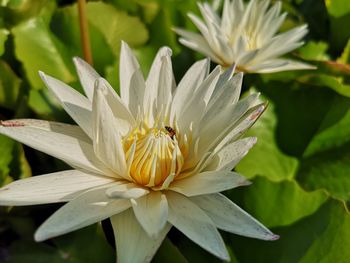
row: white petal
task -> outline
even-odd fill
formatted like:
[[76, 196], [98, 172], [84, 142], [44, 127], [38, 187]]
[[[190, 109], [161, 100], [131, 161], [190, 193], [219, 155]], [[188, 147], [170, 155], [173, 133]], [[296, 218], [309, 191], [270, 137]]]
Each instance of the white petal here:
[[179, 83], [175, 91], [171, 109], [172, 110], [171, 115], [171, 120], [173, 121], [175, 117], [180, 117], [184, 106], [189, 102], [192, 97], [194, 93], [203, 81], [207, 75], [209, 70], [210, 62], [208, 59], [204, 59], [195, 63], [191, 67], [186, 73]]
[[129, 93], [129, 102], [128, 106], [130, 111], [133, 115], [135, 119], [139, 116], [137, 115], [142, 113], [141, 109], [143, 109], [143, 104], [144, 94], [146, 87], [145, 81], [143, 77], [142, 73], [140, 69], [139, 69], [134, 72], [134, 73], [131, 78], [130, 82]]
[[166, 196], [160, 192], [156, 191], [137, 199], [132, 202], [134, 212], [137, 219], [143, 228], [151, 238], [156, 238], [162, 230], [166, 224], [168, 217], [168, 206]]
[[274, 60], [265, 61], [264, 63], [255, 65], [256, 66], [249, 67], [248, 70], [249, 70], [261, 73], [273, 73], [282, 71], [293, 70], [305, 70], [316, 69], [316, 67], [312, 65], [306, 63], [295, 61], [283, 59], [272, 59]]
[[256, 143], [257, 139], [256, 137], [248, 137], [234, 142], [227, 145], [214, 154], [213, 159], [204, 170], [221, 170], [228, 171], [232, 170], [247, 153], [250, 149]]
[[127, 178], [126, 169], [126, 163], [125, 156], [120, 133], [119, 134], [118, 124], [115, 119], [111, 109], [106, 101], [106, 97], [108, 94], [107, 88], [102, 81], [98, 81], [97, 86], [95, 90], [93, 101], [93, 144], [96, 155], [100, 160], [117, 174], [122, 177]]
[[113, 227], [114, 233], [116, 239], [117, 253], [117, 263], [138, 263], [142, 262], [147, 263], [151, 261], [154, 255], [164, 239], [171, 227], [171, 225], [167, 224], [156, 239], [151, 239], [143, 229], [138, 222], [135, 217], [132, 210], [130, 209], [115, 216], [111, 217], [111, 222]]
[[[122, 41], [121, 43], [120, 60], [119, 72], [120, 84], [120, 88], [121, 98], [126, 105], [130, 106], [135, 99], [134, 95], [143, 99], [144, 87], [139, 87], [134, 83], [132, 86], [132, 78], [139, 80], [143, 80], [141, 83], [144, 82], [143, 78], [142, 74], [140, 70], [140, 66], [138, 62], [126, 42]], [[137, 94], [141, 92], [143, 94]], [[138, 98], [137, 101], [141, 101]]]
[[89, 99], [91, 102], [93, 98], [94, 88], [95, 82], [100, 76], [89, 64], [80, 58], [75, 56], [73, 60], [76, 67], [79, 78], [84, 90], [86, 95]]
[[[217, 114], [216, 118], [212, 119], [206, 119], [206, 121], [202, 121], [203, 125], [200, 129], [200, 139], [199, 148], [198, 152], [202, 154], [198, 156], [201, 158], [203, 154], [210, 151], [218, 145], [230, 132], [232, 130], [242, 122], [250, 113], [250, 110], [255, 107], [258, 101], [259, 93], [255, 93], [248, 96], [241, 100], [237, 103], [225, 108], [221, 112]], [[210, 109], [215, 111], [215, 107]], [[217, 106], [220, 107], [219, 103]]]
[[179, 39], [179, 42], [185, 46], [204, 54], [204, 55], [209, 57], [215, 62], [219, 64], [224, 64], [224, 61], [214, 53], [207, 41], [202, 35], [195, 33], [179, 29], [175, 29], [178, 34], [183, 36], [184, 37]]
[[192, 197], [191, 200], [204, 210], [209, 217], [210, 217], [217, 227], [226, 231], [240, 235], [264, 240], [274, 240], [278, 239], [278, 236], [274, 234], [246, 212], [239, 207], [230, 200], [221, 194], [210, 194], [212, 195], [207, 195]]
[[186, 236], [203, 248], [221, 259], [228, 261], [230, 259], [220, 234], [211, 220], [206, 214], [205, 212], [187, 198], [174, 192], [170, 191], [166, 193], [169, 205], [169, 222], [182, 232]]
[[[150, 125], [153, 125], [152, 120], [158, 117], [162, 117], [167, 114], [171, 102], [172, 96], [172, 91], [175, 85], [174, 80], [172, 69], [171, 59], [170, 57], [172, 53], [171, 49], [163, 46], [158, 52], [154, 60], [152, 65], [148, 76], [146, 82], [146, 87], [144, 99], [144, 112], [145, 116], [149, 118]], [[159, 116], [160, 113], [163, 116]]]
[[222, 83], [222, 86], [218, 85], [217, 86], [213, 95], [206, 110], [206, 114], [203, 117], [200, 124], [202, 127], [207, 124], [213, 119], [217, 118], [217, 117], [223, 110], [229, 106], [234, 104], [238, 101], [241, 89], [243, 77], [243, 73], [236, 74], [230, 79], [226, 83]]
[[82, 194], [65, 205], [58, 210], [41, 225], [35, 234], [35, 241], [41, 241], [68, 233], [103, 220], [125, 210], [131, 206], [130, 200], [112, 200], [107, 197], [105, 193], [107, 187], [108, 186], [90, 190]]
[[189, 126], [192, 121], [193, 127], [197, 127], [198, 130], [198, 124], [202, 117], [205, 112], [206, 107], [215, 88], [217, 82], [220, 76], [220, 66], [217, 66], [208, 76], [201, 84], [191, 98], [184, 107], [181, 116], [178, 120], [180, 130], [185, 130]]
[[207, 27], [205, 23], [197, 16], [191, 13], [189, 13], [188, 16], [193, 23], [198, 29], [203, 36], [209, 44], [210, 46], [212, 43], [212, 36], [211, 36]]
[[133, 183], [126, 181], [127, 182], [117, 185], [111, 187], [106, 190], [106, 194], [111, 198], [118, 199], [136, 199], [148, 194], [149, 190], [146, 188], [141, 187]]
[[127, 107], [123, 102], [119, 96], [106, 80], [101, 78], [96, 81], [95, 85], [101, 90], [105, 101], [108, 105], [113, 114], [115, 121], [117, 124], [118, 131], [124, 136], [128, 134], [132, 130], [136, 123], [134, 117]]
[[206, 194], [219, 192], [234, 188], [240, 186], [251, 184], [246, 178], [234, 172], [228, 171], [207, 171], [181, 179], [175, 181], [170, 185], [169, 189], [178, 192], [187, 196], [193, 196]]
[[39, 72], [40, 76], [46, 85], [49, 89], [60, 102], [62, 106], [65, 110], [72, 118], [84, 131], [91, 138], [91, 115], [92, 105], [90, 101], [85, 97], [77, 91], [64, 83], [54, 78], [44, 74], [43, 72]]
[[77, 167], [93, 172], [106, 175], [113, 176], [112, 172], [105, 167], [96, 157], [89, 137], [77, 126], [60, 123], [29, 119], [17, 119], [19, 120], [2, 121], [0, 124], [0, 133], [10, 137], [33, 148], [53, 156]]
[[231, 142], [235, 141], [236, 140], [240, 137], [252, 126], [263, 113], [265, 110], [267, 106], [267, 104], [260, 104], [255, 106], [248, 110], [240, 120], [226, 135], [222, 137], [223, 139], [219, 142], [215, 148], [215, 151], [218, 151]]
[[113, 182], [113, 179], [109, 178], [90, 174], [76, 170], [70, 170], [37, 176], [32, 177], [12, 182], [12, 183], [0, 189], [0, 205], [12, 206], [17, 205], [29, 205], [53, 203], [70, 201], [87, 189]]

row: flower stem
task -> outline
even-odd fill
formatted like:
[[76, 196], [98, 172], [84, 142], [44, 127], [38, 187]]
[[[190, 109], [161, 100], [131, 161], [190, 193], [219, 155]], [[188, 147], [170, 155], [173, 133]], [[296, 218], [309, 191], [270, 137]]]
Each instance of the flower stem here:
[[89, 38], [88, 25], [86, 14], [86, 0], [78, 0], [78, 7], [79, 17], [80, 29], [81, 41], [84, 57], [84, 58], [91, 66], [93, 63], [92, 56]]

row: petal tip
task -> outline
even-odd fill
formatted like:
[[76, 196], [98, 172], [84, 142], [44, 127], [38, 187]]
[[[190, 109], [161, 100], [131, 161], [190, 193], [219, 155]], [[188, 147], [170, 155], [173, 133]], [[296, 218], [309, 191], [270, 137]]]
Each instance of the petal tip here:
[[38, 73], [42, 80], [43, 79], [44, 80], [46, 76], [46, 75], [43, 71], [39, 70]]
[[248, 186], [252, 184], [252, 182], [244, 178], [241, 183], [241, 186]]
[[72, 58], [74, 64], [75, 64], [76, 67], [81, 66], [79, 65], [83, 64], [83, 59], [79, 58], [81, 57], [75, 56]]
[[130, 50], [130, 47], [126, 41], [122, 40], [121, 41], [121, 50]]
[[274, 241], [279, 240], [280, 236], [275, 234], [273, 234], [270, 239], [272, 241]]
[[35, 232], [34, 236], [34, 240], [37, 242], [42, 242], [48, 239], [44, 234], [43, 235], [41, 230], [40, 232], [40, 228]]

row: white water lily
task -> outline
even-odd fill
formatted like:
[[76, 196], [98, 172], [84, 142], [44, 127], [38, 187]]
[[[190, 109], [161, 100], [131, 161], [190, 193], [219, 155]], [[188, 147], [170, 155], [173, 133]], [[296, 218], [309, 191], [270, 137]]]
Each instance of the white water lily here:
[[41, 241], [67, 233], [110, 217], [116, 239], [118, 262], [149, 262], [172, 226], [176, 228], [200, 246], [223, 260], [230, 259], [217, 228], [241, 235], [266, 240], [274, 240], [279, 238], [219, 192], [250, 183], [245, 178], [231, 170], [256, 142], [256, 138], [239, 138], [252, 125], [264, 110], [265, 105], [258, 102], [258, 94], [251, 94], [238, 102], [243, 73], [233, 74], [233, 67], [222, 74], [219, 65], [209, 75], [209, 60], [203, 60], [196, 63], [189, 69], [176, 88], [170, 59], [171, 49], [161, 48], [154, 61], [146, 82], [141, 72], [139, 64], [126, 44], [122, 42], [120, 66], [120, 96], [86, 63], [76, 57], [75, 62], [80, 80], [87, 97], [56, 79], [44, 74], [39, 73], [49, 89], [61, 103], [63, 107], [79, 126], [40, 120], [20, 119], [1, 122], [0, 133], [12, 138], [64, 161], [75, 169], [32, 177], [11, 183], [0, 190], [0, 204], [10, 206], [68, 202], [43, 223], [35, 234], [35, 240]]
[[215, 62], [225, 67], [236, 64], [238, 69], [245, 72], [270, 73], [289, 70], [312, 69], [315, 68], [304, 63], [281, 58], [279, 57], [303, 45], [302, 39], [307, 33], [307, 26], [303, 25], [283, 33], [277, 34], [277, 32], [286, 17], [286, 13], [281, 14], [281, 3], [277, 2], [269, 8], [269, 0], [251, 0], [248, 4], [244, 4], [242, 0], [225, 0], [221, 18], [208, 3], [198, 4], [203, 20], [191, 13], [188, 16], [201, 33], [196, 33], [177, 28], [173, 29], [182, 37], [179, 40], [182, 44], [209, 57]]

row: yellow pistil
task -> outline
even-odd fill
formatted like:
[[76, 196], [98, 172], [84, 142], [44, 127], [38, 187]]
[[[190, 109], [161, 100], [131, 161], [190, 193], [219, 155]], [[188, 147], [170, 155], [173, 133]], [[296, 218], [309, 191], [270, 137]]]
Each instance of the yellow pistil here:
[[152, 187], [162, 186], [164, 182], [170, 179], [172, 181], [180, 172], [184, 162], [184, 158], [177, 141], [175, 129], [174, 130], [168, 126], [160, 128], [138, 128], [131, 132], [123, 141], [126, 154], [126, 159], [128, 164], [129, 174], [136, 184]]

